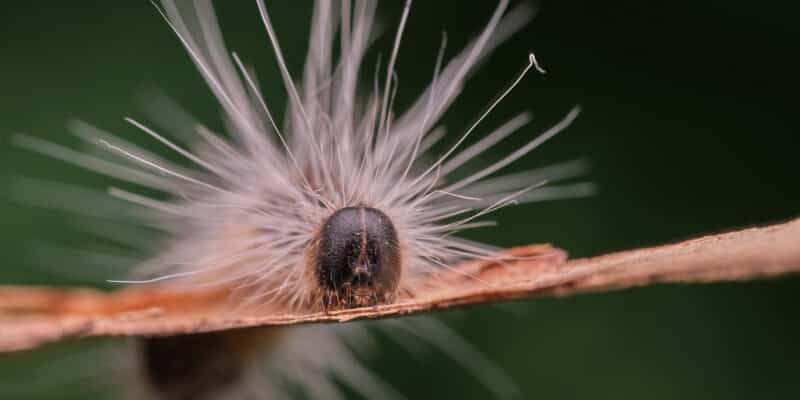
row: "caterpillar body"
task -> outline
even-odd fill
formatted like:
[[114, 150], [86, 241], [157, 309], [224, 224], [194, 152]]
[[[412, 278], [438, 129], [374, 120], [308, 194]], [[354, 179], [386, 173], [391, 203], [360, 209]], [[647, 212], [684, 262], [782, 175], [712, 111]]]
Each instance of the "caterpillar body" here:
[[[374, 37], [377, 1], [315, 1], [305, 68], [298, 84], [290, 74], [267, 8], [262, 0], [254, 8], [262, 20], [288, 95], [285, 123], [280, 127], [252, 69], [226, 47], [210, 0], [163, 0], [155, 7], [176, 35], [223, 110], [226, 133], [218, 133], [189, 118], [179, 142], [134, 119], [125, 120], [187, 161], [174, 163], [83, 122], [70, 125], [78, 136], [110, 152], [105, 156], [83, 153], [29, 136], [18, 136], [17, 144], [167, 196], [165, 200], [118, 188], [108, 190], [112, 197], [127, 202], [131, 211], [122, 215], [159, 232], [159, 247], [133, 270], [134, 278], [117, 281], [132, 284], [168, 283], [188, 287], [230, 287], [232, 300], [243, 307], [312, 311], [377, 305], [413, 297], [415, 288], [429, 283], [430, 275], [464, 260], [499, 258], [498, 248], [456, 236], [457, 232], [488, 225], [480, 218], [507, 205], [590, 194], [591, 185], [543, 186], [547, 183], [582, 173], [582, 163], [568, 163], [544, 169], [506, 175], [497, 174], [569, 126], [579, 113], [576, 107], [561, 120], [514, 151], [466, 176], [462, 167], [530, 122], [532, 116], [524, 112], [472, 142], [484, 119], [531, 69], [544, 73], [533, 54], [511, 83], [441, 155], [431, 151], [445, 136], [439, 122], [480, 62], [531, 18], [534, 9], [525, 3], [510, 9], [508, 0], [500, 0], [482, 31], [450, 61], [444, 61], [445, 39], [432, 67], [430, 84], [408, 108], [396, 112], [393, 105], [398, 85], [394, 65], [403, 52], [402, 39], [412, 4], [406, 1], [387, 60], [368, 97], [358, 96], [360, 69]], [[360, 325], [271, 329], [254, 333], [242, 332], [144, 340], [138, 345], [145, 377], [157, 395], [170, 400], [214, 397], [243, 377], [252, 347], [266, 348], [269, 356], [268, 388], [259, 392], [265, 399], [289, 396], [285, 382], [299, 383], [312, 398], [336, 398], [331, 378], [350, 384], [369, 398], [389, 397], [392, 391], [361, 366], [347, 350], [349, 342], [366, 334]], [[379, 328], [401, 331], [437, 345], [460, 360], [485, 361], [438, 322], [431, 320], [420, 322], [384, 321]], [[476, 373], [491, 383], [504, 380], [485, 370]]]

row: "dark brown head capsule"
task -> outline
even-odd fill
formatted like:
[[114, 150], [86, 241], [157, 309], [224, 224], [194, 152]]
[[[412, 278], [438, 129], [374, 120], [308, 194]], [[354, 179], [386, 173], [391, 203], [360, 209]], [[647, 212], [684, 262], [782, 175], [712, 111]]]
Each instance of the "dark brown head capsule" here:
[[401, 257], [397, 234], [393, 224], [387, 215], [376, 209], [368, 207], [347, 207], [337, 211], [328, 218], [322, 228], [311, 258], [311, 266], [324, 308], [347, 308], [381, 304], [391, 302], [397, 288], [401, 272]]

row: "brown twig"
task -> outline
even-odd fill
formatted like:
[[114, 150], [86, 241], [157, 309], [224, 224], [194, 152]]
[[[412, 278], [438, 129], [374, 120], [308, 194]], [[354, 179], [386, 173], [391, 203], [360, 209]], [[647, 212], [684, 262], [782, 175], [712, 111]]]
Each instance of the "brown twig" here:
[[71, 338], [120, 335], [135, 336], [175, 335], [250, 327], [385, 317], [409, 314], [444, 308], [542, 296], [566, 296], [590, 291], [611, 290], [657, 283], [691, 283], [746, 280], [800, 272], [800, 219], [788, 223], [704, 237], [675, 244], [616, 253], [598, 257], [565, 261], [565, 253], [546, 245], [535, 245], [508, 250], [520, 260], [512, 263], [474, 262], [456, 267], [471, 274], [478, 279], [465, 278], [462, 274], [440, 277], [444, 284], [426, 288], [394, 304], [322, 313], [291, 314], [267, 310], [233, 312], [225, 291], [184, 292], [170, 286], [126, 289], [107, 294], [87, 289], [59, 289], [36, 287], [0, 287], [0, 352], [28, 349], [50, 342]]

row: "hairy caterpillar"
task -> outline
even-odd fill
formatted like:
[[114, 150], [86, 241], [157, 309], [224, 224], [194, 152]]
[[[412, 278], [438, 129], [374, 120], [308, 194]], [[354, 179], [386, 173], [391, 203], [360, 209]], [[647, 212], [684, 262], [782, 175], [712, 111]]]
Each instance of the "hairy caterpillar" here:
[[[571, 163], [547, 170], [495, 177], [496, 173], [566, 128], [577, 115], [577, 110], [515, 151], [469, 176], [453, 178], [463, 165], [527, 124], [531, 117], [524, 112], [467, 146], [483, 120], [532, 68], [541, 70], [532, 54], [522, 73], [442, 155], [431, 155], [429, 151], [443, 136], [436, 126], [450, 104], [456, 100], [475, 66], [530, 18], [531, 10], [525, 5], [509, 10], [509, 1], [500, 1], [484, 29], [466, 48], [445, 64], [444, 45], [433, 65], [432, 81], [415, 103], [401, 113], [393, 112], [394, 92], [398, 90], [394, 66], [401, 52], [402, 36], [410, 11], [410, 1], [405, 4], [385, 69], [365, 103], [357, 95], [359, 70], [373, 36], [377, 2], [315, 2], [307, 59], [301, 83], [296, 85], [288, 70], [265, 4], [259, 0], [257, 9], [266, 27], [266, 39], [274, 48], [289, 99], [286, 123], [280, 129], [252, 72], [235, 53], [228, 55], [210, 1], [180, 2], [164, 0], [158, 9], [184, 46], [223, 109], [228, 132], [222, 135], [194, 122], [192, 138], [178, 143], [133, 118], [127, 121], [190, 162], [191, 166], [171, 162], [84, 123], [73, 126], [79, 136], [111, 152], [106, 156], [80, 153], [33, 137], [19, 136], [18, 144], [145, 188], [166, 193], [167, 201], [112, 187], [110, 194], [133, 205], [132, 217], [162, 233], [164, 246], [135, 269], [138, 278], [118, 282], [135, 284], [165, 282], [188, 287], [229, 287], [238, 306], [260, 310], [289, 309], [312, 310], [370, 306], [413, 296], [415, 287], [431, 283], [430, 274], [466, 259], [498, 257], [497, 248], [452, 236], [459, 231], [487, 225], [479, 218], [509, 204], [587, 194], [589, 186], [542, 187], [546, 181], [573, 176], [581, 167]], [[236, 337], [234, 347], [252, 342], [250, 337], [210, 335], [202, 337], [146, 340], [140, 349], [150, 382], [165, 398], [198, 398], [236, 380], [245, 361], [224, 344]], [[273, 350], [272, 360], [287, 358], [286, 374], [318, 383], [334, 371], [363, 371], [349, 362], [336, 338], [359, 335], [354, 327], [312, 327], [267, 335]], [[166, 369], [170, 358], [194, 361], [198, 369], [173, 372]], [[305, 355], [298, 350], [314, 342], [314, 352]], [[322, 348], [336, 354], [325, 358], [317, 352]], [[311, 337], [292, 346], [296, 337]], [[261, 345], [262, 331], [252, 343]], [[281, 393], [279, 382], [271, 387]], [[209, 372], [221, 380], [206, 378]]]

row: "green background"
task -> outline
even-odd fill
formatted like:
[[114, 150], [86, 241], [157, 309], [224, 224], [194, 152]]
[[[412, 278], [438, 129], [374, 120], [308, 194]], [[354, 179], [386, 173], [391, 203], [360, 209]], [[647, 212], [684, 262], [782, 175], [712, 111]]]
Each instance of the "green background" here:
[[[593, 198], [521, 206], [502, 211], [495, 216], [502, 226], [471, 235], [501, 246], [550, 241], [578, 257], [684, 239], [695, 235], [793, 218], [800, 208], [798, 126], [798, 7], [794, 1], [542, 1], [539, 15], [526, 29], [503, 46], [466, 87], [463, 95], [444, 120], [452, 132], [460, 132], [517, 73], [532, 49], [549, 73], [529, 76], [486, 122], [492, 127], [528, 108], [538, 117], [533, 126], [487, 154], [497, 156], [511, 150], [558, 119], [577, 103], [585, 110], [572, 127], [516, 165], [527, 168], [578, 158], [590, 159], [593, 171], [586, 177], [600, 188]], [[502, 367], [519, 384], [523, 398], [594, 398], [703, 399], [798, 398], [800, 362], [797, 278], [761, 282], [696, 286], [660, 286], [570, 298], [534, 300], [499, 306], [485, 306], [443, 315], [450, 325]], [[30, 176], [100, 187], [110, 181], [9, 145], [11, 133], [23, 131], [62, 143], [76, 142], [64, 129], [64, 121], [77, 116], [140, 143], [149, 142], [120, 119], [125, 116], [141, 116], [141, 92], [161, 87], [206, 123], [219, 125], [217, 105], [177, 41], [147, 1], [83, 1], [9, 2], [0, 14], [0, 183], [5, 190], [12, 176]], [[13, 203], [6, 192], [0, 201], [0, 283], [101, 284], [102, 278], [76, 280], [82, 267], [52, 258], [44, 269], [36, 245], [41, 241], [80, 246], [87, 238], [73, 233], [66, 215]], [[430, 79], [442, 29], [449, 34], [450, 56], [477, 32], [491, 13], [494, 2], [419, 1], [414, 4], [398, 64], [401, 86], [397, 102], [407, 104]], [[85, 398], [97, 379], [69, 378], [75, 374], [102, 377], [108, 374], [84, 352], [100, 344], [91, 342], [0, 359], [0, 398]], [[454, 363], [434, 350], [419, 361], [388, 341], [368, 365], [409, 398], [486, 398], [492, 396]], [[260, 80], [272, 105], [282, 105], [285, 95], [253, 1], [227, 2], [217, 10], [229, 45], [258, 67]], [[269, 4], [291, 70], [298, 74], [304, 58], [310, 2], [296, 1]], [[401, 2], [382, 2], [379, 15], [392, 33]], [[388, 33], [375, 47], [386, 51], [392, 38]]]

